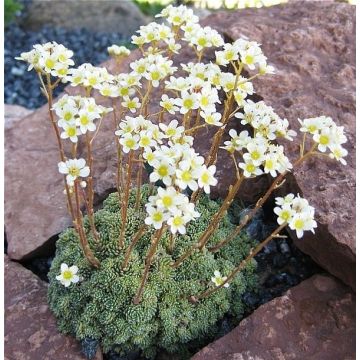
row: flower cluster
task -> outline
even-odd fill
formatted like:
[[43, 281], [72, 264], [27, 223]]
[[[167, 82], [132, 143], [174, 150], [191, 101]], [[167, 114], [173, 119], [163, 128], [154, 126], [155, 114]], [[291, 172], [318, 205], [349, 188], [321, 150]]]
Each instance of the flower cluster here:
[[129, 55], [130, 55], [130, 50], [128, 49], [124, 46], [119, 46], [114, 44], [114, 45], [111, 46], [107, 48], [109, 55], [117, 57], [125, 57]]
[[216, 56], [216, 61], [218, 65], [225, 66], [230, 63], [239, 62], [250, 70], [255, 70], [256, 67], [258, 67], [260, 73], [265, 74], [274, 73], [274, 68], [267, 64], [267, 57], [263, 54], [259, 44], [253, 41], [249, 41], [243, 38], [241, 38], [230, 44], [225, 44], [223, 50], [215, 52]]
[[325, 153], [328, 149], [330, 152], [330, 157], [339, 161], [346, 166], [346, 162], [344, 158], [348, 153], [344, 147], [340, 146], [348, 141], [344, 133], [344, 127], [336, 125], [334, 121], [329, 117], [323, 116], [319, 116], [321, 117], [310, 118], [302, 120], [298, 119], [301, 125], [300, 131], [302, 132], [311, 134], [315, 143], [317, 143], [317, 147], [320, 152]]
[[[192, 148], [193, 138], [184, 134], [184, 126], [178, 126], [178, 120], [172, 120], [168, 125], [164, 124], [156, 125], [142, 116], [134, 117], [127, 116], [124, 120], [120, 122], [119, 129], [115, 133], [119, 138], [119, 142], [122, 146], [122, 150], [127, 154], [131, 151], [140, 150], [142, 160], [149, 164], [152, 168], [149, 178], [150, 182], [154, 183], [161, 181], [165, 186], [175, 203], [180, 199], [181, 208], [175, 208], [171, 207], [171, 213], [175, 213], [178, 225], [173, 224], [174, 218], [167, 212], [170, 208], [163, 206], [159, 206], [158, 198], [153, 198], [149, 203], [147, 209], [149, 216], [147, 223], [152, 224], [155, 228], [166, 220], [171, 227], [171, 230], [179, 229], [182, 234], [185, 230], [182, 226], [194, 218], [194, 204], [189, 203], [188, 198], [180, 192], [189, 188], [192, 192], [202, 188], [206, 193], [210, 193], [210, 186], [216, 185], [217, 181], [214, 176], [216, 169], [214, 165], [207, 167], [204, 163], [204, 158], [201, 156]], [[162, 196], [163, 189], [159, 189], [158, 196]], [[179, 220], [180, 214], [183, 221], [180, 225]], [[161, 218], [158, 213], [162, 213]]]
[[34, 49], [28, 52], [21, 53], [20, 57], [15, 58], [29, 63], [28, 71], [34, 68], [37, 72], [45, 74], [50, 74], [56, 77], [63, 79], [67, 75], [69, 71], [69, 67], [74, 65], [74, 61], [72, 60], [73, 52], [64, 46], [53, 41], [40, 45], [41, 44], [34, 45]]
[[303, 236], [304, 231], [310, 231], [314, 233], [314, 228], [316, 228], [317, 224], [314, 218], [315, 211], [314, 207], [310, 206], [306, 199], [302, 198], [298, 195], [296, 197], [291, 193], [284, 197], [277, 197], [275, 200], [278, 206], [274, 208], [274, 213], [278, 216], [277, 221], [280, 226], [285, 223], [289, 225], [290, 229], [295, 230], [298, 238], [304, 237]]
[[160, 187], [158, 188], [157, 195], [149, 197], [149, 201], [146, 205], [146, 211], [148, 215], [144, 222], [148, 225], [152, 225], [156, 229], [160, 229], [165, 221], [169, 227], [172, 234], [178, 233], [183, 234], [187, 232], [185, 227], [188, 222], [195, 219], [200, 216], [199, 212], [195, 211], [195, 205], [189, 202], [189, 200], [187, 196], [179, 192], [173, 187], [170, 186], [165, 189]]
[[112, 79], [112, 75], [108, 73], [107, 69], [103, 67], [96, 67], [89, 63], [85, 63], [76, 68], [71, 68], [68, 73], [66, 79], [70, 84], [72, 86], [81, 86], [87, 88], [101, 90], [101, 84]]
[[89, 131], [91, 132], [96, 130], [95, 120], [101, 118], [106, 113], [112, 110], [111, 108], [107, 108], [96, 104], [94, 98], [86, 98], [79, 96], [70, 96], [66, 94], [54, 104], [52, 110], [54, 110], [59, 119], [58, 122], [58, 126], [63, 130], [60, 136], [63, 139], [70, 139], [72, 143], [77, 143], [79, 134], [85, 134]]

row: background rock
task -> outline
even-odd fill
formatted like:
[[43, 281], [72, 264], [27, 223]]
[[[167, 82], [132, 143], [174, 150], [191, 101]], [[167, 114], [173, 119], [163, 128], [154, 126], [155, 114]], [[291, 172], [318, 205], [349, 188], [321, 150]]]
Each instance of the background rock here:
[[[237, 12], [218, 13], [207, 18], [204, 23], [223, 31], [223, 24], [229, 24], [224, 33], [230, 40], [245, 36], [262, 44], [262, 48], [269, 61], [276, 69], [276, 74], [253, 80], [256, 93], [281, 116], [288, 119], [293, 129], [298, 130], [299, 126], [297, 119], [324, 115], [332, 117], [338, 125], [344, 126], [348, 141], [345, 147], [349, 152], [346, 167], [335, 161], [322, 158], [312, 159], [299, 168], [295, 170], [279, 193], [300, 192], [316, 209], [316, 216], [319, 226], [314, 235], [308, 234], [300, 240], [291, 234], [298, 247], [331, 273], [338, 277], [355, 289], [355, 141], [356, 137], [355, 104], [355, 6], [347, 4], [320, 2], [315, 3], [299, 1], [291, 4], [258, 9], [248, 9]], [[295, 142], [283, 141], [286, 152], [293, 161], [298, 155], [301, 134]]]
[[4, 108], [5, 122], [5, 129], [11, 128], [12, 127], [20, 120], [31, 113], [33, 111], [24, 107], [16, 105], [11, 105], [5, 104]]
[[82, 27], [91, 29], [95, 31], [119, 32], [126, 36], [132, 35], [140, 26], [150, 21], [131, 0], [83, 0], [79, 1], [65, 0], [33, 0], [30, 4], [27, 10], [27, 16], [24, 20], [24, 25], [29, 28], [36, 29], [45, 24], [50, 24], [53, 26], [60, 26], [66, 28], [78, 28]]
[[194, 356], [191, 360], [277, 360], [303, 359], [310, 360], [337, 359], [350, 360], [355, 359], [355, 331], [356, 327], [355, 314], [355, 297], [351, 290], [332, 277], [321, 275], [315, 275], [287, 292], [282, 296], [260, 307], [251, 315], [245, 319], [231, 332], [203, 349]]
[[[77, 341], [69, 336], [61, 335], [57, 328], [55, 320], [48, 307], [47, 302], [47, 285], [28, 270], [27, 270], [19, 264], [11, 261], [6, 255], [4, 260], [5, 280], [5, 336], [4, 340], [5, 354], [4, 360], [81, 360], [85, 359], [81, 352], [81, 346]], [[103, 359], [99, 353], [95, 360]]]

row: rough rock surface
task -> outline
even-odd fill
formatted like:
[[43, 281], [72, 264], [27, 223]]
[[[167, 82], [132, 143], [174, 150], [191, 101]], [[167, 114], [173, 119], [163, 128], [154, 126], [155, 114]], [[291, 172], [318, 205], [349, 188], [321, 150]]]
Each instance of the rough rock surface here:
[[67, 28], [77, 28], [82, 27], [92, 29], [93, 31], [108, 32], [117, 32], [128, 37], [132, 35], [140, 26], [150, 21], [131, 0], [89, 0], [75, 1], [67, 0], [63, 1], [53, 0], [33, 0], [29, 5], [27, 12], [27, 16], [24, 20], [25, 24], [28, 28], [37, 29], [44, 25], [49, 24], [53, 26], [59, 26]]
[[[292, 234], [297, 246], [330, 272], [355, 289], [355, 123], [355, 9], [354, 5], [324, 2], [311, 3], [297, 2], [291, 4], [259, 9], [248, 9], [238, 12], [218, 13], [207, 18], [205, 22], [221, 31], [224, 24], [229, 24], [224, 32], [229, 38], [234, 39], [245, 36], [262, 44], [263, 50], [269, 61], [277, 70], [275, 75], [263, 77], [253, 81], [257, 94], [281, 116], [289, 119], [292, 129], [299, 130], [297, 119], [325, 115], [332, 117], [337, 124], [344, 126], [348, 141], [345, 147], [348, 151], [347, 166], [322, 158], [312, 159], [294, 171], [283, 191], [300, 192], [316, 209], [316, 216], [319, 226], [314, 236], [309, 234], [303, 239], [299, 240]], [[284, 142], [287, 152], [293, 160], [297, 157], [301, 135], [295, 142]]]
[[315, 275], [287, 292], [282, 296], [273, 300], [257, 309], [254, 313], [245, 319], [231, 332], [222, 338], [207, 346], [195, 355], [191, 360], [278, 360], [305, 359], [309, 360], [336, 359], [350, 360], [355, 359], [355, 297], [350, 288], [345, 286], [333, 277], [321, 275]]
[[[5, 349], [4, 360], [81, 360], [85, 359], [81, 352], [81, 346], [77, 341], [70, 337], [59, 333], [57, 329], [55, 319], [48, 308], [47, 301], [47, 284], [39, 279], [39, 278], [19, 264], [11, 261], [5, 256], [4, 264], [5, 276], [5, 332], [4, 345]], [[95, 359], [99, 360], [100, 356]]]
[[33, 111], [31, 110], [26, 108], [18, 105], [13, 105], [5, 104], [4, 108], [5, 122], [5, 129], [12, 127], [20, 120], [31, 113]]

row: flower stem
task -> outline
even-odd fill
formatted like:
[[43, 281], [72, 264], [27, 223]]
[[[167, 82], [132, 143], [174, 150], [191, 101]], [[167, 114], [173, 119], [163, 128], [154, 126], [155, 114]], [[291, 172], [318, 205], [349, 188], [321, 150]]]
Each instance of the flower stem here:
[[131, 183], [132, 173], [133, 160], [134, 152], [132, 149], [129, 154], [129, 157], [127, 167], [127, 174], [126, 183], [124, 191], [124, 197], [122, 203], [121, 209], [122, 219], [121, 229], [119, 239], [119, 246], [121, 249], [124, 245], [124, 240], [126, 227], [127, 217], [127, 212], [129, 196]]
[[287, 226], [287, 223], [284, 223], [275, 230], [264, 240], [254, 248], [252, 249], [247, 257], [231, 272], [221, 284], [213, 288], [207, 290], [201, 293], [200, 295], [191, 297], [196, 301], [200, 300], [209, 296], [228, 283], [234, 278], [237, 273], [244, 269], [247, 264], [275, 237], [279, 234], [282, 229]]
[[144, 223], [139, 229], [132, 240], [132, 241], [126, 251], [125, 256], [124, 262], [123, 262], [122, 267], [123, 271], [127, 266], [129, 262], [131, 253], [133, 249], [144, 233], [145, 230], [147, 226]]
[[157, 247], [163, 233], [166, 228], [167, 227], [163, 225], [160, 229], [155, 232], [151, 241], [151, 245], [145, 261], [145, 269], [142, 278], [140, 286], [135, 297], [133, 301], [134, 304], [139, 304], [144, 290], [145, 285], [147, 281], [151, 264], [154, 255], [155, 255]]
[[77, 179], [74, 184], [75, 199], [76, 205], [76, 220], [74, 221], [74, 225], [77, 230], [80, 239], [80, 243], [82, 247], [85, 256], [91, 265], [95, 267], [95, 268], [99, 268], [100, 267], [100, 263], [91, 250], [86, 237], [83, 226], [83, 222], [82, 213], [80, 207], [79, 188], [78, 190], [79, 185], [79, 181]]

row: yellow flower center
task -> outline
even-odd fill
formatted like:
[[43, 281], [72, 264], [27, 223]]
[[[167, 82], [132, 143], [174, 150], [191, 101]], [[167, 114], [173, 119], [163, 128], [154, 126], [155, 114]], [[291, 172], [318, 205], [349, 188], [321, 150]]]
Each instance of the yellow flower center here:
[[151, 76], [152, 80], [156, 80], [155, 81], [160, 79], [160, 72], [156, 71], [155, 71], [151, 73]]
[[73, 277], [73, 275], [71, 271], [69, 270], [65, 270], [63, 273], [63, 278], [66, 280], [71, 280]]
[[53, 60], [49, 58], [49, 60], [48, 58], [45, 62], [45, 66], [48, 68], [53, 68], [55, 64], [54, 60]]
[[209, 174], [208, 173], [204, 173], [201, 175], [201, 179], [204, 184], [207, 184], [210, 178]]
[[69, 137], [72, 137], [76, 135], [76, 128], [74, 127], [69, 128], [67, 129], [67, 133]]
[[165, 207], [169, 207], [173, 204], [173, 200], [172, 200], [171, 196], [165, 195], [167, 196], [164, 196], [162, 200]]
[[245, 63], [248, 64], [253, 64], [254, 61], [254, 57], [253, 56], [248, 54], [248, 55], [245, 56]]
[[168, 173], [168, 169], [166, 165], [162, 165], [158, 168], [158, 172], [161, 177], [163, 177], [167, 176]]
[[234, 51], [230, 50], [229, 50], [225, 52], [225, 59], [228, 61], [232, 60], [235, 54]]
[[329, 137], [325, 135], [320, 135], [319, 142], [322, 145], [327, 145], [329, 142]]
[[199, 37], [198, 42], [199, 45], [204, 47], [205, 46], [207, 42], [205, 38], [200, 38]]
[[255, 150], [255, 152], [254, 150], [251, 154], [251, 158], [254, 160], [258, 160], [260, 158], [260, 154], [259, 152]]
[[64, 120], [69, 121], [72, 117], [72, 113], [70, 112], [66, 112], [64, 115]]
[[181, 176], [182, 180], [186, 182], [190, 181], [192, 178], [190, 171], [184, 171]]
[[311, 133], [315, 132], [317, 129], [318, 128], [314, 125], [309, 125], [308, 127], [308, 131]]
[[162, 213], [158, 212], [157, 212], [152, 215], [152, 219], [156, 222], [160, 222], [161, 221], [163, 216], [162, 217]]
[[140, 140], [142, 141], [140, 142], [142, 146], [149, 146], [150, 142], [150, 138], [148, 137], [144, 137]]
[[280, 218], [287, 222], [290, 218], [290, 212], [285, 210], [286, 211], [282, 211], [281, 215], [280, 213]]
[[175, 226], [179, 226], [183, 224], [183, 219], [179, 216], [175, 216], [177, 217], [174, 217], [173, 223]]
[[93, 86], [96, 85], [97, 81], [98, 80], [94, 77], [92, 77], [88, 79], [89, 84]]
[[185, 108], [190, 109], [193, 107], [194, 103], [192, 99], [185, 99], [183, 103]]
[[302, 229], [304, 226], [304, 221], [301, 219], [297, 219], [294, 224], [294, 227], [297, 229]]
[[247, 164], [246, 167], [247, 172], [251, 173], [254, 172], [255, 168], [256, 167], [252, 164]]
[[135, 140], [131, 138], [129, 140], [128, 138], [125, 142], [126, 147], [131, 148], [135, 146]]
[[69, 173], [71, 176], [78, 177], [80, 174], [80, 169], [74, 166], [72, 167], [71, 167], [68, 169]]
[[80, 118], [80, 123], [83, 125], [87, 125], [89, 123], [89, 119], [88, 116], [84, 115], [83, 114]]
[[140, 74], [144, 73], [146, 69], [144, 65], [139, 65], [137, 69], [137, 72]]

